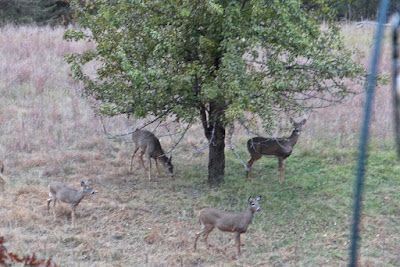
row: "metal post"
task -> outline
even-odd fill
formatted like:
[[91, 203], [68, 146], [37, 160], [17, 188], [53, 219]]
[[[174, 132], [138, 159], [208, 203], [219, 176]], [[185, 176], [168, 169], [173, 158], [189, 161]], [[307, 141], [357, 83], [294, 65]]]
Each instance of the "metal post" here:
[[379, 53], [381, 49], [381, 45], [383, 37], [383, 25], [386, 21], [387, 13], [390, 2], [389, 0], [382, 0], [379, 7], [378, 26], [377, 32], [375, 38], [375, 44], [371, 64], [370, 73], [368, 77], [366, 97], [366, 101], [364, 109], [364, 114], [360, 145], [360, 150], [358, 160], [358, 164], [357, 175], [355, 183], [354, 211], [353, 214], [353, 223], [351, 236], [350, 257], [350, 266], [353, 267], [357, 266], [357, 255], [359, 232], [359, 225], [361, 214], [362, 191], [364, 182], [365, 168], [367, 160], [367, 150], [369, 131], [370, 114], [372, 107], [373, 93], [376, 81], [377, 74]]
[[393, 43], [392, 58], [392, 83], [393, 101], [394, 123], [394, 133], [398, 156], [400, 159], [400, 77], [399, 73], [400, 63], [398, 60], [399, 56], [398, 37], [398, 31], [400, 27], [400, 16], [397, 12], [393, 17], [391, 22], [392, 26], [392, 39]]

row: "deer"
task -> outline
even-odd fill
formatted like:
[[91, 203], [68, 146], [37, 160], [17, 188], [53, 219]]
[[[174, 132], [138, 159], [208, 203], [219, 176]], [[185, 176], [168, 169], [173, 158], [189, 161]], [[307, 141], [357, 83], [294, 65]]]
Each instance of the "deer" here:
[[134, 157], [136, 153], [140, 148], [141, 151], [139, 155], [143, 169], [146, 170], [143, 159], [143, 155], [146, 154], [147, 159], [149, 166], [148, 172], [148, 176], [149, 182], [151, 179], [151, 159], [155, 159], [158, 173], [160, 176], [160, 171], [158, 165], [159, 160], [164, 166], [166, 170], [169, 174], [171, 178], [174, 178], [173, 168], [172, 161], [172, 157], [167, 157], [164, 152], [161, 146], [159, 139], [152, 133], [146, 130], [138, 130], [132, 133], [132, 139], [134, 146], [134, 151], [131, 158], [131, 162], [130, 171], [132, 171], [132, 166]]
[[279, 181], [281, 185], [284, 181], [284, 173], [286, 162], [286, 158], [290, 156], [299, 138], [300, 133], [302, 128], [306, 123], [306, 119], [304, 119], [299, 123], [295, 122], [291, 117], [290, 121], [293, 126], [293, 130], [291, 136], [287, 138], [272, 138], [256, 137], [249, 139], [247, 143], [247, 147], [251, 157], [247, 164], [246, 178], [248, 178], [250, 174], [253, 163], [258, 160], [263, 156], [276, 156], [278, 159], [278, 168], [280, 172], [280, 177]]
[[4, 165], [2, 161], [0, 159], [0, 190], [3, 194], [5, 190], [5, 182], [3, 178], [4, 169]]
[[82, 189], [78, 190], [60, 182], [56, 181], [50, 183], [48, 187], [49, 189], [49, 199], [47, 199], [47, 209], [50, 213], [50, 204], [53, 200], [53, 208], [54, 220], [56, 220], [56, 210], [55, 212], [56, 201], [59, 200], [62, 202], [71, 204], [72, 216], [72, 227], [75, 227], [75, 208], [81, 201], [87, 193], [93, 194], [96, 192], [88, 186], [90, 179], [86, 182], [81, 181], [81, 188]]
[[243, 212], [239, 213], [235, 212], [228, 212], [213, 208], [206, 208], [199, 211], [198, 216], [201, 225], [201, 229], [198, 233], [197, 231], [194, 244], [194, 251], [196, 251], [196, 247], [198, 238], [203, 234], [204, 238], [207, 248], [211, 247], [210, 246], [207, 241], [208, 236], [211, 231], [216, 227], [220, 230], [224, 232], [232, 232], [236, 233], [235, 239], [236, 243], [237, 250], [239, 255], [241, 254], [240, 247], [240, 235], [247, 232], [248, 227], [252, 220], [255, 212], [262, 211], [257, 202], [262, 198], [259, 196], [254, 199], [249, 197], [248, 201], [248, 205], [247, 209]]

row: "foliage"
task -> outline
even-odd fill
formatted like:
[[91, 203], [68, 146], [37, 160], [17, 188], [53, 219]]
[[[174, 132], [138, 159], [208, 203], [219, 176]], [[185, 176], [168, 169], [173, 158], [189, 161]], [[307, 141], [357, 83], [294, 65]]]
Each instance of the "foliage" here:
[[[263, 1], [244, 1], [243, 5], [229, 1], [201, 2], [197, 5], [190, 1], [182, 1], [179, 11], [174, 8], [181, 0], [167, 4], [163, 1], [121, 1], [116, 4], [103, 3], [97, 15], [82, 14], [81, 25], [91, 30], [90, 37], [79, 31], [68, 31], [65, 37], [69, 40], [87, 39], [97, 42], [97, 51], [87, 51], [81, 55], [75, 54], [68, 57], [76, 78], [85, 82], [85, 93], [103, 102], [99, 108], [102, 113], [113, 115], [124, 113], [142, 117], [149, 114], [157, 116], [172, 112], [180, 119], [189, 119], [199, 106], [214, 101], [226, 103], [227, 120], [241, 118], [246, 111], [255, 112], [267, 119], [273, 108], [288, 111], [293, 110], [297, 111], [308, 106], [306, 102], [293, 101], [294, 95], [301, 95], [307, 100], [310, 93], [327, 92], [339, 99], [350, 92], [341, 79], [346, 77], [359, 78], [363, 70], [358, 64], [352, 62], [350, 53], [345, 50], [334, 27], [324, 30], [303, 11], [296, 6], [296, 1], [277, 1], [264, 5]], [[95, 80], [84, 74], [81, 68], [84, 64], [95, 59], [104, 64], [99, 68]]]
[[[249, 113], [259, 117], [269, 126], [279, 113], [298, 114], [306, 110], [339, 101], [353, 92], [345, 84], [345, 78], [362, 83], [364, 70], [358, 63], [353, 62], [350, 51], [345, 48], [334, 24], [321, 26], [317, 15], [309, 14], [299, 0], [281, 1], [188, 1], [141, 1], [125, 0], [114, 2], [99, 0], [94, 2], [98, 9], [97, 14], [90, 14], [76, 4], [83, 31], [67, 31], [64, 37], [68, 40], [84, 40], [96, 42], [97, 48], [80, 54], [72, 54], [66, 57], [75, 78], [84, 83], [84, 95], [98, 100], [97, 111], [107, 115], [127, 114], [139, 118], [151, 115], [162, 118], [173, 114], [177, 120], [192, 123], [198, 120], [202, 121], [206, 137], [214, 144], [224, 143], [226, 125], [238, 121], [247, 121]], [[94, 60], [101, 62], [94, 77], [83, 71], [83, 65]], [[215, 153], [223, 152], [223, 147], [219, 147]], [[217, 168], [225, 168], [223, 164]], [[210, 165], [212, 155], [210, 150]]]

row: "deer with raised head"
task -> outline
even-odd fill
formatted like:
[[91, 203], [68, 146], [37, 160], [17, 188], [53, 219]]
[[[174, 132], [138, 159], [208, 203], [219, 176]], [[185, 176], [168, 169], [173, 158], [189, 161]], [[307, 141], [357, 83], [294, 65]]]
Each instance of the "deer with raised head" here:
[[81, 184], [81, 189], [79, 190], [76, 189], [57, 181], [50, 183], [48, 187], [49, 189], [49, 197], [50, 197], [47, 201], [47, 208], [49, 213], [50, 208], [50, 204], [53, 200], [53, 208], [54, 220], [56, 220], [56, 210], [55, 212], [56, 201], [59, 200], [62, 202], [71, 204], [72, 216], [72, 226], [75, 227], [75, 208], [81, 201], [87, 193], [93, 194], [95, 193], [92, 188], [89, 187], [90, 179], [86, 183], [82, 181]]
[[209, 208], [203, 209], [199, 211], [198, 216], [202, 229], [196, 233], [196, 236], [194, 244], [194, 251], [196, 250], [196, 246], [198, 238], [203, 234], [204, 238], [207, 248], [209, 247], [207, 240], [209, 233], [216, 227], [220, 230], [226, 232], [232, 232], [236, 233], [235, 239], [238, 253], [240, 256], [240, 235], [247, 232], [248, 227], [251, 222], [256, 211], [262, 211], [257, 202], [261, 199], [261, 196], [254, 199], [250, 197], [248, 200], [248, 206], [246, 211], [240, 213], [223, 211], [218, 209], [213, 208]]
[[173, 172], [172, 157], [167, 157], [164, 152], [161, 146], [159, 139], [152, 133], [146, 130], [139, 130], [132, 133], [132, 139], [134, 146], [134, 151], [131, 158], [131, 163], [130, 172], [132, 169], [133, 159], [136, 153], [140, 148], [140, 155], [139, 155], [143, 169], [147, 170], [144, 165], [143, 156], [145, 153], [149, 165], [148, 176], [149, 180], [151, 180], [151, 159], [155, 159], [156, 163], [157, 170], [160, 176], [160, 173], [158, 165], [158, 160], [162, 163], [172, 179], [174, 176]]
[[3, 178], [4, 166], [3, 162], [0, 159], [0, 190], [3, 194], [5, 190], [5, 182]]
[[256, 137], [249, 139], [247, 143], [247, 147], [251, 157], [247, 164], [246, 179], [250, 175], [252, 164], [263, 156], [276, 156], [278, 159], [278, 166], [280, 173], [280, 178], [279, 182], [283, 184], [284, 178], [284, 173], [286, 162], [286, 158], [290, 156], [294, 147], [298, 141], [302, 126], [304, 126], [306, 122], [306, 119], [304, 119], [299, 123], [295, 122], [291, 117], [290, 121], [292, 124], [294, 129], [290, 137], [286, 138], [272, 138]]

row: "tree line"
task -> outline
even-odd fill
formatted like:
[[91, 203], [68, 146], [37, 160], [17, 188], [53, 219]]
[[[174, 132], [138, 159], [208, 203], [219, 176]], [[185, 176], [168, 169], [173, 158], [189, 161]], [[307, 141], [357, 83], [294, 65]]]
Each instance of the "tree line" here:
[[[0, 0], [0, 26], [11, 23], [19, 25], [25, 25], [34, 23], [40, 25], [66, 25], [75, 22], [76, 18], [75, 12], [71, 6], [70, 0]], [[336, 20], [356, 21], [363, 20], [372, 20], [376, 19], [378, 9], [380, 0], [342, 0], [338, 1], [334, 0], [302, 0], [303, 8], [310, 10], [320, 9], [322, 7], [335, 13]], [[89, 10], [96, 11], [95, 0], [78, 0], [79, 4]], [[400, 9], [398, 1], [392, 1], [390, 10], [395, 11]]]

